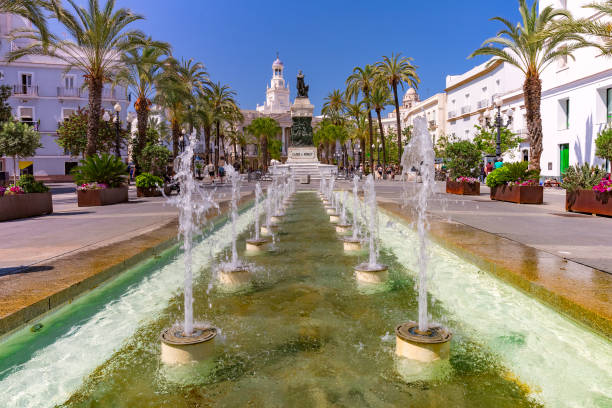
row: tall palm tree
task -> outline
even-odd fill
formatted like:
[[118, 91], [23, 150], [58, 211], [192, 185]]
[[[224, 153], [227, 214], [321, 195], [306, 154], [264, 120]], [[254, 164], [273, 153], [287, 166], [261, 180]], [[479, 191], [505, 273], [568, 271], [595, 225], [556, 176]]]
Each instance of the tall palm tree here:
[[264, 173], [267, 173], [268, 169], [268, 144], [271, 139], [276, 137], [281, 134], [282, 129], [281, 128], [277, 121], [269, 117], [258, 117], [253, 120], [250, 125], [246, 128], [247, 132], [251, 134], [259, 140], [260, 144], [260, 149], [262, 160], [262, 165]]
[[[371, 65], [367, 64], [363, 68], [359, 67], [355, 67], [352, 74], [346, 79], [346, 95], [348, 100], [355, 99], [355, 100], [359, 99], [359, 95], [363, 93], [363, 100], [365, 104], [367, 113], [369, 130], [369, 146], [373, 145], [373, 129], [371, 109], [369, 99], [375, 79], [375, 68]], [[373, 168], [373, 152], [370, 150], [370, 167]], [[363, 164], [365, 165], [365, 146], [363, 146], [364, 156]]]
[[56, 19], [64, 26], [70, 37], [69, 39], [63, 39], [49, 32], [47, 45], [40, 33], [17, 33], [14, 38], [24, 38], [31, 41], [28, 45], [8, 53], [7, 60], [11, 62], [28, 55], [48, 55], [59, 59], [67, 64], [68, 69], [76, 68], [84, 73], [89, 93], [89, 108], [86, 156], [95, 154], [100, 123], [103, 86], [123, 67], [121, 55], [146, 44], [146, 37], [141, 31], [130, 29], [134, 22], [144, 18], [125, 8], [115, 9], [115, 0], [108, 0], [102, 8], [97, 0], [88, 0], [86, 7], [78, 6], [74, 0], [67, 0], [75, 13], [71, 13], [54, 2], [52, 17]]
[[400, 107], [398, 93], [398, 84], [404, 91], [404, 84], [417, 89], [420, 80], [416, 72], [416, 67], [411, 63], [414, 59], [406, 57], [401, 57], [401, 54], [393, 54], [392, 52], [391, 57], [383, 56], [383, 61], [377, 63], [377, 70], [381, 80], [387, 83], [393, 92], [394, 101], [396, 113], [396, 127], [398, 138], [398, 148], [399, 162], [401, 162], [402, 151]]
[[335, 124], [340, 124], [343, 120], [343, 114], [345, 106], [345, 102], [343, 93], [339, 90], [335, 89], [324, 98], [324, 103], [321, 111], [323, 115], [327, 117]]
[[215, 121], [213, 111], [210, 102], [209, 92], [203, 94], [198, 96], [194, 108], [194, 113], [198, 120], [198, 126], [202, 129], [204, 136], [204, 140], [206, 155], [206, 163], [212, 163], [211, 152], [210, 153], [212, 131]]
[[41, 0], [0, 0], [0, 13], [4, 13], [15, 14], [28, 19], [40, 34], [42, 42], [47, 43], [49, 34], [46, 16], [44, 10], [52, 10], [56, 5], [54, 0], [47, 1]]
[[216, 83], [210, 83], [208, 91], [207, 90], [215, 131], [216, 142], [215, 145], [214, 160], [215, 168], [218, 168], [220, 155], [219, 154], [219, 149], [222, 142], [222, 132], [224, 124], [230, 122], [233, 117], [235, 117], [236, 113], [239, 109], [235, 100], [236, 94], [228, 85], [223, 85], [219, 82]]
[[[348, 102], [345, 105], [345, 113], [348, 118], [352, 121], [352, 125], [351, 129], [355, 129], [358, 123], [363, 123], [363, 128], [366, 132], [358, 132], [358, 135], [353, 135], [351, 138], [352, 141], [358, 141], [361, 149], [365, 152], [367, 132], [367, 117], [363, 102], [352, 103]], [[366, 162], [364, 160], [365, 154], [361, 154], [360, 161], [364, 163]], [[355, 163], [355, 167], [357, 167], [357, 163]]]
[[[374, 88], [370, 97], [370, 101], [371, 107], [376, 111], [379, 128], [379, 132], [382, 145], [383, 153], [383, 168], [386, 168], [387, 158], [385, 143], [384, 129], [382, 123], [381, 113], [385, 108], [387, 106], [393, 103], [391, 99], [390, 90], [385, 84], [379, 83]], [[401, 155], [399, 160], [401, 163]]]
[[609, 21], [612, 17], [612, 0], [607, 0], [593, 3], [583, 6], [585, 8], [590, 8], [600, 14], [597, 19], [587, 18], [576, 20], [566, 20], [561, 23], [559, 28], [564, 29], [572, 33], [579, 33], [594, 37], [595, 41], [585, 41], [585, 45], [598, 48], [604, 55], [612, 55], [612, 26]]
[[[534, 0], [532, 7], [528, 6], [526, 0], [519, 0], [519, 11], [523, 20], [515, 25], [501, 17], [495, 17], [491, 20], [500, 22], [506, 27], [498, 32], [497, 36], [486, 40], [481, 47], [471, 54], [470, 58], [480, 55], [485, 55], [493, 57], [489, 64], [501, 61], [514, 66], [521, 70], [525, 76], [523, 87], [525, 101], [528, 131], [530, 143], [530, 158], [529, 169], [540, 171], [540, 159], [542, 152], [542, 123], [540, 110], [542, 86], [541, 75], [544, 69], [558, 58], [564, 56], [568, 56], [573, 58], [572, 53], [576, 48], [583, 46], [584, 40], [580, 35], [559, 29], [557, 23], [566, 19], [572, 19], [568, 11], [554, 8], [550, 6], [545, 8], [538, 13], [538, 1]], [[497, 48], [492, 45], [498, 45], [504, 48]]]
[[127, 92], [133, 93], [136, 97], [134, 105], [138, 121], [138, 129], [135, 147], [133, 157], [136, 175], [140, 174], [139, 154], [144, 149], [147, 137], [148, 120], [153, 97], [155, 92], [155, 85], [161, 73], [165, 60], [170, 51], [170, 44], [156, 44], [149, 38], [146, 43], [154, 45], [147, 45], [130, 51], [123, 55], [122, 59], [126, 67], [117, 75], [115, 82], [124, 85]]

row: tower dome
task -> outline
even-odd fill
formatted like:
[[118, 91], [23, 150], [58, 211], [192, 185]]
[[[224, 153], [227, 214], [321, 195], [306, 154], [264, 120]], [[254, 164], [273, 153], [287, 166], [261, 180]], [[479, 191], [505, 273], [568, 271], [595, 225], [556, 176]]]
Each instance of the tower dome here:
[[277, 78], [282, 79], [283, 77], [284, 64], [283, 63], [280, 59], [278, 53], [277, 54], [276, 60], [275, 60], [272, 65], [273, 71], [273, 78]]
[[411, 108], [415, 103], [419, 101], [419, 96], [416, 90], [412, 87], [410, 87], [406, 92], [403, 98], [403, 107], [406, 108]]

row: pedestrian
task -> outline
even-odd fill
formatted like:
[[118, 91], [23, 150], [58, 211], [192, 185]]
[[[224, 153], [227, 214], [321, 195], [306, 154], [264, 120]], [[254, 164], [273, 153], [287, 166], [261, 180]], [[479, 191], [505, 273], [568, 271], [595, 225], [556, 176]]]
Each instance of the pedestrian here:
[[480, 179], [481, 183], [483, 183], [485, 182], [486, 174], [487, 176], [486, 171], [484, 166], [483, 163], [480, 163], [479, 167], [480, 173]]
[[223, 157], [220, 160], [219, 169], [218, 169], [220, 181], [222, 183], [224, 183], [225, 171], [225, 161]]
[[206, 166], [206, 171], [207, 171], [212, 183], [214, 183], [215, 169], [215, 168], [212, 162], [208, 162], [210, 163]]
[[496, 162], [495, 163], [494, 167], [496, 168], [494, 169], [498, 169], [502, 167], [503, 167], [503, 159], [500, 157], [498, 157]]
[[489, 161], [488, 163], [487, 161], [486, 170], [486, 175], [489, 176], [487, 175], [493, 171], [493, 164]]

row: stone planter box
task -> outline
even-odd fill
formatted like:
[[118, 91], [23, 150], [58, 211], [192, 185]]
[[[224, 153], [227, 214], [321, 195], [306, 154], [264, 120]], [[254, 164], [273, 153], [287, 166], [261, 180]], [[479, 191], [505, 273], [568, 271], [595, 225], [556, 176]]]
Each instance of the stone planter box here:
[[52, 196], [50, 192], [44, 193], [35, 193], [15, 195], [9, 195], [0, 197], [0, 221], [12, 220], [13, 219], [25, 218], [53, 213]]
[[476, 183], [458, 182], [450, 180], [446, 180], [446, 193], [450, 194], [461, 195], [480, 195], [480, 183]]
[[522, 204], [543, 204], [543, 186], [512, 186], [504, 185], [491, 188], [490, 198], [493, 200], [511, 202]]
[[99, 190], [77, 191], [78, 201], [78, 207], [84, 207], [110, 205], [129, 201], [128, 200], [128, 189], [127, 185], [122, 187], [114, 188], [108, 188]]
[[157, 197], [162, 195], [162, 192], [157, 188], [137, 188], [137, 197]]
[[612, 192], [603, 193], [590, 190], [578, 190], [573, 192], [566, 192], [566, 211], [592, 214], [599, 215], [612, 216]]

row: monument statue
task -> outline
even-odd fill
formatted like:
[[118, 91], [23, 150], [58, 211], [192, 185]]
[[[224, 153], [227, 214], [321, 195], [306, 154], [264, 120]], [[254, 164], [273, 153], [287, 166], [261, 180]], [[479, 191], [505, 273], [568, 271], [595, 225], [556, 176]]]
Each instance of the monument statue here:
[[297, 87], [298, 93], [297, 98], [308, 98], [308, 96], [309, 86], [305, 84], [304, 77], [301, 70], [300, 70], [297, 76]]

